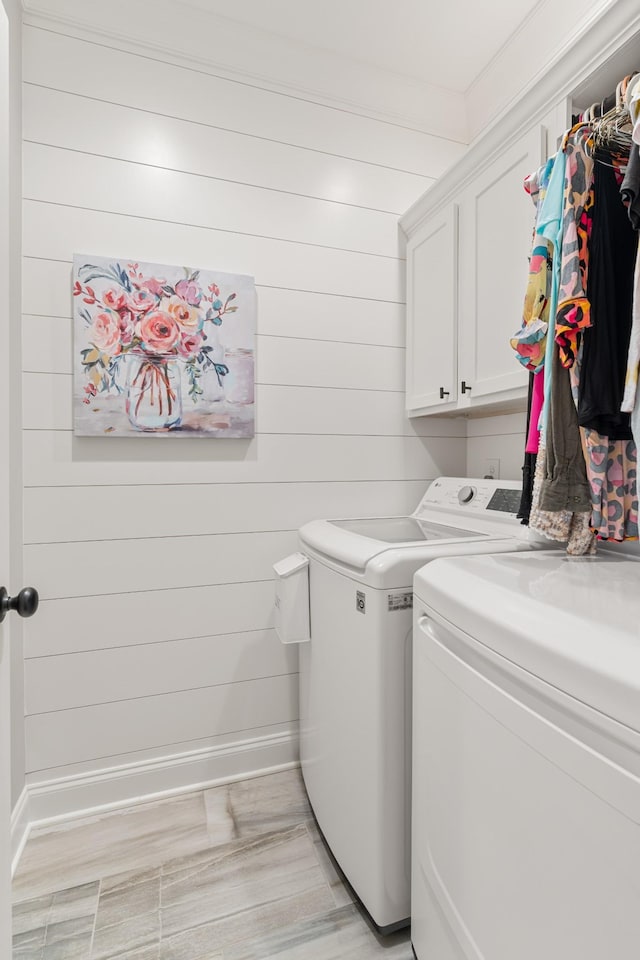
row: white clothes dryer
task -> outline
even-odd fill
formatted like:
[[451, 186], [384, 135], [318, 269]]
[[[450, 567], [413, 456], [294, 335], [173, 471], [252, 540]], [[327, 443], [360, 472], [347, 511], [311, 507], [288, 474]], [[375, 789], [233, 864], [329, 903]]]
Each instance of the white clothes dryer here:
[[560, 552], [442, 559], [422, 568], [415, 576], [413, 722], [412, 943], [418, 960], [579, 960], [634, 960], [640, 938], [640, 561], [608, 551], [588, 559], [570, 558]]
[[532, 545], [528, 530], [515, 518], [520, 499], [520, 483], [505, 481], [440, 478], [432, 482], [415, 512], [409, 517], [313, 521], [300, 529], [300, 550], [309, 560], [311, 640], [300, 645], [300, 752], [303, 777], [318, 824], [341, 869], [380, 931], [389, 932], [408, 923], [410, 911], [410, 814], [412, 577], [419, 567], [437, 557], [517, 550], [549, 545], [548, 541]]

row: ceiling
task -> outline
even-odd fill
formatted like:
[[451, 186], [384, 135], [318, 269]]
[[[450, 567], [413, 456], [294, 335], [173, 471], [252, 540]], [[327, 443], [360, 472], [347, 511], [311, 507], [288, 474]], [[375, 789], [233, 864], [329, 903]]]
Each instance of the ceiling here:
[[479, 3], [472, 0], [350, 0], [232, 0], [186, 0], [189, 4], [230, 20], [338, 55], [463, 94], [526, 17], [539, 4], [532, 0], [492, 0], [488, 3]]

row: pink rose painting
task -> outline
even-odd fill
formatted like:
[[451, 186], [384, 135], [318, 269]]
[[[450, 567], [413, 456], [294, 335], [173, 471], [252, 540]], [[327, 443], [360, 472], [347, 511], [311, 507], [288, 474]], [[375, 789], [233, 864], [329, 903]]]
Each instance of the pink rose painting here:
[[77, 436], [140, 437], [158, 436], [246, 438], [255, 435], [254, 364], [256, 322], [256, 300], [254, 279], [248, 276], [89, 255], [75, 255], [73, 278], [74, 327], [74, 431]]

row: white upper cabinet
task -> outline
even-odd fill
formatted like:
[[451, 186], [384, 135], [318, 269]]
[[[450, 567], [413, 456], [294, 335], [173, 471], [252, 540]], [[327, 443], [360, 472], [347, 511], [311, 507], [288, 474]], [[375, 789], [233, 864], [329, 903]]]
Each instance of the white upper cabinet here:
[[525, 134], [502, 147], [485, 160], [476, 176], [472, 171], [456, 189], [453, 169], [450, 173], [450, 200], [407, 227], [407, 352], [406, 408], [409, 416], [463, 412], [526, 402], [527, 375], [510, 348], [509, 339], [521, 324], [535, 214], [534, 205], [524, 189], [524, 178], [542, 164], [545, 147], [545, 129], [539, 122]]
[[406, 374], [406, 405], [409, 416], [422, 412], [427, 408], [454, 406], [457, 396], [457, 205], [450, 204], [419, 228], [407, 243], [407, 284], [410, 319], [407, 328]]
[[543, 160], [543, 127], [537, 126], [524, 136], [506, 147], [465, 190], [460, 212], [459, 281], [459, 373], [466, 386], [465, 398], [472, 406], [482, 397], [484, 403], [494, 400], [515, 399], [519, 393], [525, 394], [528, 374], [515, 358], [508, 340], [521, 325], [535, 215], [535, 208], [523, 185], [527, 175], [538, 169]]

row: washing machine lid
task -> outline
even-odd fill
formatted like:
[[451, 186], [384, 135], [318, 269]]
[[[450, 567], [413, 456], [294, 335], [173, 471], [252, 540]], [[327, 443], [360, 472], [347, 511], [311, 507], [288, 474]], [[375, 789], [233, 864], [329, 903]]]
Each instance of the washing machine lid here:
[[421, 521], [418, 525], [413, 517], [399, 517], [312, 521], [301, 528], [299, 534], [303, 550], [310, 549], [317, 555], [363, 573], [374, 559], [389, 554], [389, 562], [397, 561], [398, 552], [404, 551], [414, 558], [412, 572], [406, 583], [410, 583], [414, 572], [420, 565], [440, 553], [434, 551], [434, 546], [451, 542], [484, 542], [487, 538], [487, 533]]
[[535, 547], [550, 548], [550, 541], [539, 538], [537, 545], [527, 527], [523, 527], [517, 517], [521, 485], [515, 481], [446, 477], [440, 477], [431, 482], [412, 516], [322, 519], [306, 523], [299, 532], [301, 550], [337, 568], [376, 588], [398, 587], [407, 590], [418, 567], [437, 557], [500, 550], [529, 549]]
[[[484, 553], [488, 551], [505, 552], [543, 548], [549, 549], [549, 540], [542, 544], [528, 540], [527, 528], [517, 526], [510, 537], [502, 529], [497, 536], [496, 530], [474, 530], [443, 526], [449, 537], [404, 541], [389, 541], [374, 539], [340, 526], [331, 521], [313, 521], [301, 527], [299, 534], [301, 551], [312, 558], [375, 589], [397, 588], [405, 590], [410, 589], [416, 569], [437, 558]], [[399, 518], [380, 518], [371, 522], [378, 524], [381, 519], [395, 520]], [[425, 527], [428, 536], [431, 524]]]
[[362, 518], [327, 521], [332, 525], [375, 541], [392, 544], [413, 543], [437, 540], [467, 538], [476, 538], [484, 535], [474, 531], [441, 524], [410, 516], [399, 516], [397, 517], [371, 518]]
[[554, 552], [533, 552], [439, 559], [418, 571], [413, 582], [416, 599], [472, 638], [542, 680], [634, 730], [640, 729], [640, 560], [604, 552], [593, 558], [573, 558]]

